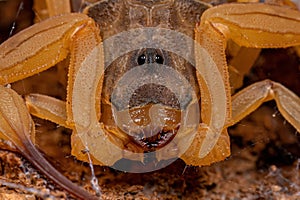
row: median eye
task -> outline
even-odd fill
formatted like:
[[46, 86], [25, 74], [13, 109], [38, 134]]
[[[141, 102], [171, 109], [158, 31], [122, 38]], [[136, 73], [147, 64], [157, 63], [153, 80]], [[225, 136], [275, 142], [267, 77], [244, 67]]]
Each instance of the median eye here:
[[138, 63], [138, 65], [142, 65], [145, 64], [146, 60], [146, 56], [143, 54], [139, 56], [137, 61]]
[[155, 62], [159, 64], [163, 64], [164, 60], [162, 56], [158, 55], [156, 55], [155, 58]]

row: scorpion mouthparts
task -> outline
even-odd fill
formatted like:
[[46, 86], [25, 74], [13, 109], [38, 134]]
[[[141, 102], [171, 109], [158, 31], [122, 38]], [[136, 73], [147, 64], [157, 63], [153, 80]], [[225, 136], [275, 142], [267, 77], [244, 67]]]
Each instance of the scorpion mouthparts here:
[[153, 151], [164, 146], [170, 142], [174, 137], [179, 129], [181, 118], [181, 110], [170, 107], [165, 105], [157, 104], [149, 104], [141, 106], [132, 108], [128, 110], [114, 112], [115, 120], [116, 124], [120, 127], [123, 132], [127, 134], [129, 138], [132, 142], [140, 147], [142, 151]]
[[154, 151], [165, 146], [166, 145], [174, 138], [180, 126], [179, 125], [173, 129], [170, 129], [164, 128], [161, 130], [156, 130], [160, 128], [157, 127], [152, 129], [149, 129], [148, 127], [142, 130], [141, 131], [141, 132], [132, 136], [133, 141], [137, 144], [142, 147], [145, 152], [149, 152]]

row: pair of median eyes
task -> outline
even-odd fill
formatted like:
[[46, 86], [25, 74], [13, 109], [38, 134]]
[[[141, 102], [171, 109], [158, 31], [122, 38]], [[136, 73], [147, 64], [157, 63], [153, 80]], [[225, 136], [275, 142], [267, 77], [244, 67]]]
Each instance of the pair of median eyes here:
[[[144, 54], [143, 54], [139, 56], [137, 60], [138, 64], [141, 65], [145, 64], [147, 59], [146, 55]], [[163, 57], [157, 54], [157, 56], [156, 54], [154, 58], [155, 60], [153, 61], [159, 64], [163, 64], [164, 60]]]

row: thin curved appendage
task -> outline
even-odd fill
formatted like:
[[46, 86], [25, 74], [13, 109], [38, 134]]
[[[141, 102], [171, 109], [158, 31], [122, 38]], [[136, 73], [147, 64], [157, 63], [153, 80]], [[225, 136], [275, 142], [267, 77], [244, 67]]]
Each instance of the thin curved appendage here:
[[[223, 125], [226, 127], [231, 123], [231, 88], [229, 82], [228, 66], [227, 66], [225, 53], [227, 42], [230, 39], [239, 45], [251, 48], [283, 48], [293, 46], [300, 45], [300, 12], [292, 9], [272, 5], [258, 4], [225, 4], [208, 9], [203, 13], [200, 24], [196, 27], [195, 34], [195, 39], [198, 44], [207, 51], [213, 60], [214, 64], [218, 67], [219, 72], [222, 76], [223, 82], [226, 89], [226, 99], [227, 103], [225, 120]], [[214, 125], [221, 122], [212, 122], [213, 118], [207, 117], [212, 115], [205, 104], [214, 98], [216, 99], [220, 97], [202, 92], [201, 100], [202, 104], [201, 107], [202, 111], [201, 115], [203, 123], [209, 125], [209, 130], [202, 132], [206, 136], [201, 144], [200, 153], [198, 151], [194, 152], [195, 155], [200, 154], [199, 159], [202, 159], [206, 156], [215, 148], [221, 134], [221, 130]], [[211, 103], [210, 107], [220, 107], [217, 109], [222, 109], [219, 105]], [[202, 75], [198, 75], [199, 85], [201, 86], [203, 82], [199, 77]], [[196, 51], [196, 63], [202, 63], [198, 60]], [[213, 163], [219, 161], [211, 159]], [[210, 78], [215, 80], [215, 75]], [[225, 145], [224, 149], [228, 149]], [[223, 92], [219, 91], [220, 95]]]
[[35, 130], [34, 124], [31, 118], [22, 98], [15, 92], [11, 89], [0, 86], [0, 122], [0, 138], [11, 141], [18, 149], [22, 155], [32, 162], [38, 169], [54, 182], [61, 187], [70, 193], [81, 199], [99, 199], [75, 184], [65, 177], [52, 166], [42, 155], [37, 149], [31, 141], [30, 136]]
[[255, 110], [264, 102], [271, 100], [275, 100], [277, 105], [280, 112], [287, 121], [296, 128], [297, 131], [300, 132], [300, 98], [295, 94], [279, 83], [268, 80], [264, 80], [253, 84], [242, 90], [233, 96], [232, 101], [232, 117], [231, 121], [228, 125], [233, 125], [242, 119]]

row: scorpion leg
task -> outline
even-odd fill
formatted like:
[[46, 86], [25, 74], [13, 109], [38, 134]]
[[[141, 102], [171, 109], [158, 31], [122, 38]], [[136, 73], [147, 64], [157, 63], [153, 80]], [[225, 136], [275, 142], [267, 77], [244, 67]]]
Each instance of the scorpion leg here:
[[271, 100], [275, 100], [277, 105], [280, 112], [286, 120], [296, 128], [299, 133], [300, 131], [300, 98], [295, 94], [285, 87], [279, 83], [268, 80], [264, 80], [253, 84], [242, 90], [233, 96], [232, 101], [232, 119], [230, 124], [234, 124], [242, 119], [249, 114], [255, 110], [264, 102]]

